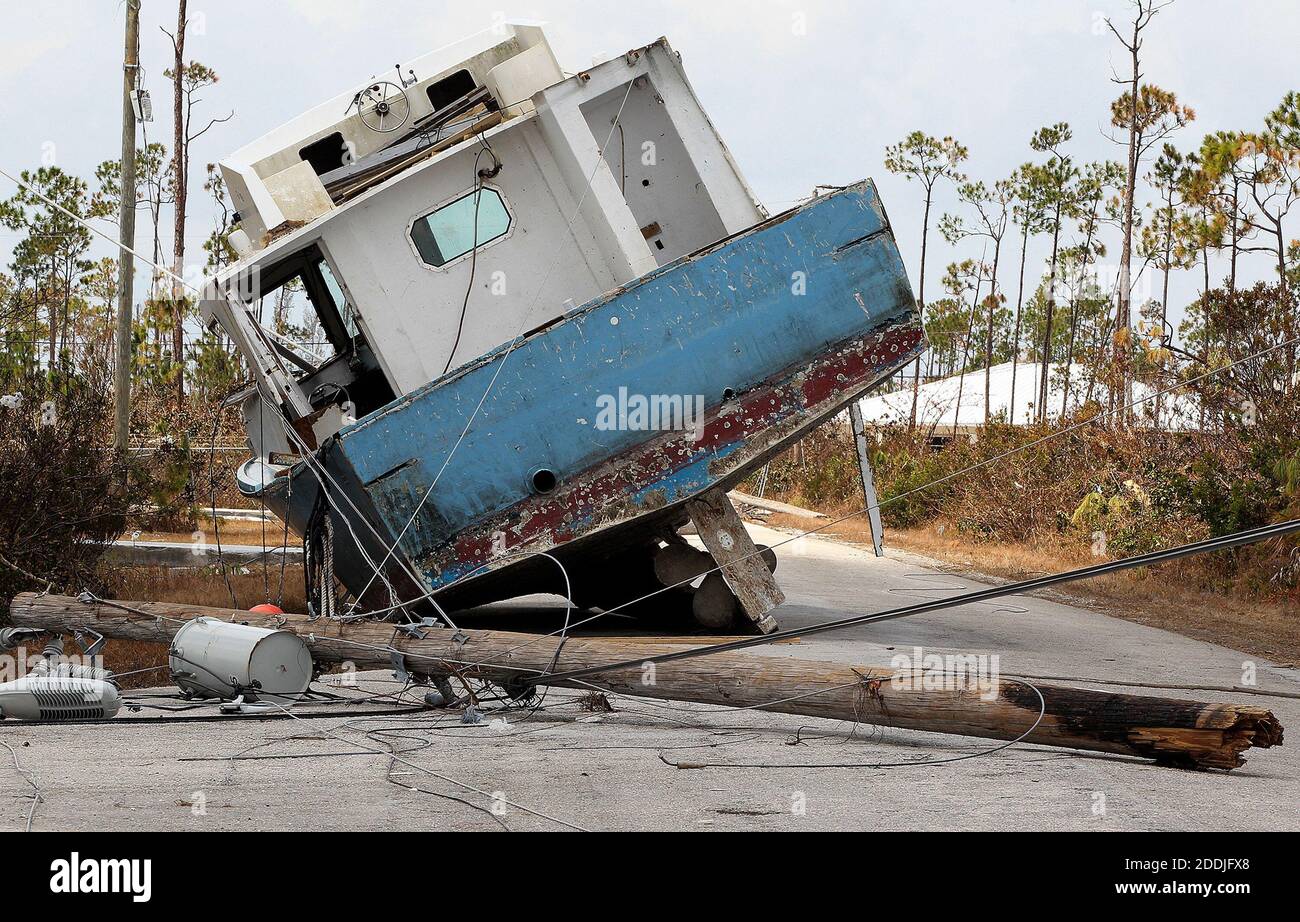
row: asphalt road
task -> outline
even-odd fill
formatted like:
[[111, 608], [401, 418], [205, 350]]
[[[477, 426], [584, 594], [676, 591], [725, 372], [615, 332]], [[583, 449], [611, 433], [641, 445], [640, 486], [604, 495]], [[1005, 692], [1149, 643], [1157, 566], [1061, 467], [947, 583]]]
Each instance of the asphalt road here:
[[[300, 720], [211, 719], [211, 710], [146, 722], [151, 711], [123, 712], [115, 722], [77, 726], [0, 725], [0, 738], [12, 746], [42, 792], [34, 817], [35, 829], [375, 829], [567, 829], [824, 829], [877, 831], [914, 829], [1247, 830], [1300, 828], [1300, 759], [1295, 745], [1248, 752], [1249, 765], [1229, 774], [1180, 771], [1121, 757], [1024, 746], [956, 763], [871, 769], [673, 768], [662, 759], [720, 762], [917, 762], [986, 750], [990, 741], [834, 723], [799, 717], [618, 698], [614, 714], [587, 714], [572, 695], [552, 691], [542, 711], [496, 715], [474, 727], [445, 712], [366, 717], [379, 704], [303, 706]], [[1300, 692], [1300, 674], [1227, 649], [1051, 600], [1017, 598], [824, 635], [765, 651], [769, 654], [886, 665], [897, 652], [996, 654], [1001, 672], [1146, 683], [1238, 686], [1253, 662], [1259, 688]], [[790, 599], [777, 616], [786, 628], [950, 594], [976, 583], [934, 570], [917, 558], [894, 553], [884, 560], [827, 539], [805, 538], [779, 548], [778, 579]], [[33, 791], [0, 747], [0, 830], [23, 829]], [[1178, 690], [1169, 696], [1270, 706], [1290, 731], [1300, 725], [1300, 700]], [[398, 689], [387, 675], [367, 672], [347, 695], [386, 693]], [[772, 544], [782, 537], [756, 527], [756, 540]], [[1160, 695], [1120, 684], [1095, 687]], [[397, 762], [367, 749], [402, 751]], [[530, 611], [515, 605], [511, 618], [527, 620]], [[537, 613], [538, 623], [550, 625], [553, 613]]]

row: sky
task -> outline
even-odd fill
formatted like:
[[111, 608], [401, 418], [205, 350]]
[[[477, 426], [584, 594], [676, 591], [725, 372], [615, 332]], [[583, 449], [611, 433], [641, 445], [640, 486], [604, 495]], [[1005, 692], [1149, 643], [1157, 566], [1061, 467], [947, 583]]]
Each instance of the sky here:
[[[968, 174], [991, 183], [1034, 156], [1027, 141], [1040, 126], [1066, 120], [1075, 130], [1069, 149], [1080, 162], [1124, 156], [1106, 137], [1110, 101], [1119, 93], [1110, 76], [1127, 65], [1123, 50], [1104, 24], [1129, 18], [1127, 0], [867, 0], [641, 0], [637, 3], [545, 0], [524, 3], [406, 0], [191, 0], [187, 54], [217, 70], [221, 82], [204, 93], [204, 111], [213, 116], [235, 115], [194, 145], [189, 250], [199, 259], [212, 214], [200, 191], [204, 167], [312, 106], [408, 59], [489, 26], [498, 18], [543, 20], [562, 67], [571, 72], [665, 35], [679, 52], [699, 97], [761, 200], [776, 212], [807, 196], [815, 185], [876, 179], [915, 287], [920, 259], [921, 201], [918, 187], [884, 171], [884, 149], [913, 130], [956, 138], [969, 148]], [[10, 172], [51, 162], [89, 179], [97, 163], [119, 156], [120, 83], [124, 5], [122, 0], [5, 0], [0, 6], [0, 167]], [[1290, 0], [1177, 0], [1154, 19], [1144, 46], [1144, 78], [1174, 92], [1197, 112], [1196, 121], [1171, 139], [1186, 151], [1212, 130], [1255, 129], [1288, 89], [1300, 89], [1294, 54], [1300, 33], [1300, 4]], [[149, 126], [150, 138], [169, 142], [169, 41], [160, 28], [175, 29], [175, 0], [143, 0], [141, 54], [157, 120]], [[982, 255], [976, 242], [950, 247], [932, 233], [926, 288], [936, 292], [947, 262]], [[1175, 277], [1170, 311], [1176, 316], [1196, 291], [1195, 272]], [[1246, 276], [1268, 277], [1268, 256], [1247, 256]], [[946, 187], [937, 200], [935, 216], [958, 206]], [[0, 228], [0, 261], [7, 262], [14, 235]], [[1030, 250], [1031, 265], [1045, 257], [1047, 242], [1040, 239]], [[1155, 278], [1142, 280], [1136, 298], [1159, 291]], [[0, 177], [0, 198], [13, 194], [12, 184]]]

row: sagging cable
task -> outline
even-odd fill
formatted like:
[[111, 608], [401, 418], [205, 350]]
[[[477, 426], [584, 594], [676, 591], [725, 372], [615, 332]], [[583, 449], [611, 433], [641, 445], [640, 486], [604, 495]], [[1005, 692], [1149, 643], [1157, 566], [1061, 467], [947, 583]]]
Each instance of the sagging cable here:
[[901, 618], [1043, 589], [1143, 567], [1161, 564], [1201, 554], [1247, 546], [1300, 532], [1300, 519], [1284, 522], [1124, 559], [1017, 582], [876, 613], [858, 615], [801, 628], [780, 630], [774, 633], [664, 654], [552, 674], [543, 678], [549, 684], [572, 681], [629, 669], [641, 669], [647, 664], [658, 664], [753, 648], [799, 637], [806, 637], [856, 626]]

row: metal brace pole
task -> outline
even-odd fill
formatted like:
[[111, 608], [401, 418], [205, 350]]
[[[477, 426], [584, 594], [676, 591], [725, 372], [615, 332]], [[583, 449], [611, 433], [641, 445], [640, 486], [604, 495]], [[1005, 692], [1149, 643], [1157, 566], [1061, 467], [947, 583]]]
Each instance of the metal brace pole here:
[[867, 442], [864, 430], [864, 423], [859, 403], [856, 399], [850, 406], [850, 417], [854, 435], [854, 441], [862, 483], [875, 555], [879, 557], [884, 557], [883, 538], [883, 528], [874, 481], [874, 476], [870, 465]]

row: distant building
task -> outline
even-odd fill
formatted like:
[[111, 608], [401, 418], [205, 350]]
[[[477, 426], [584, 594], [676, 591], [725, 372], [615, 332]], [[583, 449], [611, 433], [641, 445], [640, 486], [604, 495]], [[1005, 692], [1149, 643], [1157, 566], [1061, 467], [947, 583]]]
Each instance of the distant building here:
[[[940, 437], [969, 434], [985, 424], [985, 369], [921, 384], [917, 406], [918, 426]], [[1008, 362], [993, 366], [989, 371], [990, 419], [1024, 426], [1036, 421], [1041, 368], [1037, 363], [1019, 363], [1015, 369], [1015, 404], [1012, 408], [1012, 364]], [[901, 390], [865, 398], [860, 405], [866, 426], [908, 424], [914, 395], [910, 385]], [[1169, 431], [1200, 431], [1201, 414], [1195, 394], [1169, 393], [1160, 398], [1160, 428]], [[1090, 369], [1076, 363], [1070, 366], [1070, 392], [1067, 411], [1074, 414], [1089, 401], [1106, 406], [1110, 394], [1104, 384], [1091, 381]], [[1137, 426], [1152, 427], [1157, 406], [1152, 386], [1135, 382], [1132, 399], [1136, 402], [1133, 413]], [[1048, 420], [1061, 418], [1064, 386], [1062, 364], [1056, 363], [1049, 370]]]

